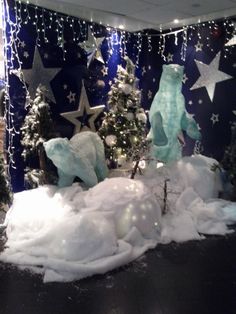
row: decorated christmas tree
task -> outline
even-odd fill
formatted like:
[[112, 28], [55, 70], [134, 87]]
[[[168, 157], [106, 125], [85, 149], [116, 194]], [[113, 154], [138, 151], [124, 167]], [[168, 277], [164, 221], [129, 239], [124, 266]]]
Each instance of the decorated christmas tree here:
[[126, 57], [126, 66], [125, 70], [122, 66], [118, 65], [117, 76], [114, 80], [114, 82], [108, 95], [108, 102], [109, 110], [106, 114], [101, 127], [98, 132], [104, 141], [105, 153], [110, 168], [116, 167], [123, 164], [128, 161], [135, 161], [139, 160], [146, 143], [146, 124], [147, 118], [143, 109], [141, 108], [140, 103], [141, 94], [137, 87], [138, 81], [134, 74], [135, 70], [135, 66], [130, 59]]
[[21, 129], [22, 137], [21, 143], [23, 147], [22, 155], [27, 165], [25, 172], [25, 180], [30, 187], [37, 187], [39, 184], [50, 183], [50, 174], [47, 169], [47, 165], [46, 160], [43, 144], [46, 141], [54, 137], [53, 124], [50, 113], [50, 107], [46, 100], [46, 96], [45, 95], [46, 91], [45, 86], [39, 85], [36, 92], [36, 96], [34, 100], [35, 101], [31, 101], [30, 108], [28, 114], [26, 115], [24, 123]]
[[4, 168], [4, 164], [2, 156], [0, 156], [0, 210], [3, 210], [5, 205], [9, 204], [11, 201], [11, 194], [9, 186], [9, 183], [7, 179], [6, 173]]

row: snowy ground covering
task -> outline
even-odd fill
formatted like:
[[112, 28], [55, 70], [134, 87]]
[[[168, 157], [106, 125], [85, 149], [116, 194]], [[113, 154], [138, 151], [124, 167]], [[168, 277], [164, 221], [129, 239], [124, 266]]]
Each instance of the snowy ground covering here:
[[[199, 155], [191, 157], [186, 157], [170, 166], [147, 170], [144, 176], [139, 176], [134, 180], [124, 177], [109, 178], [88, 190], [84, 190], [77, 183], [67, 188], [58, 189], [54, 186], [46, 186], [36, 189], [15, 194], [14, 202], [5, 220], [8, 241], [4, 251], [0, 256], [0, 260], [17, 264], [21, 267], [42, 273], [45, 282], [54, 281], [70, 281], [105, 272], [125, 264], [137, 258], [147, 250], [154, 247], [159, 243], [180, 242], [204, 238], [204, 234], [225, 234], [229, 232], [228, 225], [236, 222], [236, 204], [216, 198], [220, 187], [220, 183], [218, 175], [210, 170], [211, 165], [216, 161]], [[162, 215], [164, 192], [164, 183], [167, 178], [167, 213]]]

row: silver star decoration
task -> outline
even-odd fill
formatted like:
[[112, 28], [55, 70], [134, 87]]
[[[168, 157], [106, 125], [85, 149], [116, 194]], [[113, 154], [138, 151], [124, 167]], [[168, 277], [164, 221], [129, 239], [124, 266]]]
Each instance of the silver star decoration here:
[[144, 65], [142, 68], [142, 75], [143, 77], [146, 72], [146, 69]]
[[22, 46], [20, 47], [25, 48], [26, 45], [24, 41], [19, 41], [19, 46]]
[[156, 79], [154, 77], [152, 81], [153, 81], [154, 84], [156, 81]]
[[170, 53], [169, 52], [166, 58], [168, 63], [171, 62], [173, 62], [173, 57], [174, 55]]
[[63, 88], [65, 91], [68, 87], [68, 85], [66, 84], [65, 85], [64, 83]]
[[26, 59], [27, 57], [28, 59], [29, 55], [28, 51], [24, 51], [23, 55]]
[[187, 75], [185, 74], [187, 73], [184, 73], [182, 81], [184, 85], [188, 79]]
[[201, 100], [200, 98], [198, 101], [198, 104], [202, 104], [203, 102], [202, 98]]
[[232, 46], [236, 45], [236, 35], [235, 35], [224, 45], [227, 46]]
[[219, 52], [209, 65], [203, 63], [199, 61], [195, 60], [197, 66], [200, 73], [200, 76], [193, 86], [192, 86], [190, 90], [192, 90], [204, 87], [206, 88], [210, 99], [213, 101], [216, 83], [233, 78], [229, 75], [217, 69], [219, 69], [220, 56], [221, 56], [220, 52]]
[[193, 103], [193, 101], [191, 100], [187, 103], [190, 105], [194, 104]]
[[106, 67], [104, 66], [101, 70], [103, 76], [109, 75], [108, 74], [108, 67]]
[[212, 115], [210, 119], [212, 121], [213, 125], [217, 122], [219, 122], [219, 114], [216, 114], [212, 113]]
[[[73, 124], [75, 125], [74, 134], [84, 131], [90, 130], [96, 132], [95, 123], [95, 121], [103, 110], [104, 110], [105, 106], [103, 105], [92, 107], [91, 109], [88, 99], [86, 91], [83, 83], [82, 82], [82, 86], [79, 103], [78, 110], [69, 112], [61, 113], [61, 117], [62, 116]], [[91, 115], [88, 120], [89, 126], [89, 127], [82, 125], [81, 121], [78, 120], [78, 118], [83, 117], [85, 113]]]
[[50, 83], [55, 76], [61, 69], [59, 68], [45, 68], [42, 62], [42, 60], [39, 52], [37, 47], [35, 47], [35, 49], [32, 67], [31, 69], [22, 69], [24, 77], [25, 82], [28, 84], [28, 91], [32, 99], [33, 97], [34, 99], [36, 90], [40, 83], [43, 87], [44, 85], [47, 91], [47, 95], [46, 95], [51, 101], [55, 102], [55, 99], [51, 88]]
[[89, 67], [89, 66], [93, 59], [97, 59], [99, 61], [104, 64], [104, 61], [101, 52], [101, 46], [105, 38], [105, 37], [96, 38], [92, 33], [90, 28], [88, 28], [88, 40], [80, 44], [80, 47], [85, 50], [88, 56], [87, 66]]
[[152, 91], [150, 90], [148, 90], [148, 99], [151, 99], [152, 97]]
[[198, 41], [196, 45], [194, 46], [196, 50], [196, 53], [198, 51], [202, 51], [203, 44]]
[[67, 94], [67, 97], [69, 101], [69, 103], [75, 102], [75, 99], [76, 93], [74, 93], [71, 91], [70, 91], [68, 96]]
[[151, 70], [151, 65], [148, 65], [148, 70]]

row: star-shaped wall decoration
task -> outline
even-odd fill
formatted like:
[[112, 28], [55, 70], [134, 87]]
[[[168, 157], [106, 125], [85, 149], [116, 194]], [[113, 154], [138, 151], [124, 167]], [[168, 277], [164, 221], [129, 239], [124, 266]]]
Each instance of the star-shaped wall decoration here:
[[26, 59], [30, 56], [29, 55], [28, 51], [24, 51], [23, 54], [23, 55]]
[[31, 97], [32, 99], [33, 97], [34, 99], [36, 90], [39, 85], [40, 84], [44, 86], [45, 86], [46, 90], [48, 91], [46, 96], [52, 101], [55, 102], [55, 99], [51, 88], [50, 83], [55, 76], [61, 69], [59, 68], [45, 68], [42, 62], [42, 60], [37, 46], [35, 49], [32, 67], [31, 69], [22, 69], [24, 77], [25, 82], [28, 84], [28, 90]]
[[192, 105], [193, 103], [192, 99], [191, 101], [190, 99], [188, 102], [189, 105]]
[[198, 41], [196, 45], [194, 46], [196, 50], [196, 52], [201, 51], [202, 51], [203, 44]]
[[210, 99], [213, 101], [216, 83], [224, 81], [232, 78], [233, 77], [219, 70], [219, 65], [221, 53], [219, 52], [209, 65], [203, 63], [197, 60], [195, 60], [197, 66], [200, 73], [200, 77], [198, 79], [191, 88], [190, 90], [193, 90], [204, 87], [206, 88]]
[[236, 115], [236, 110], [235, 110], [231, 112], [234, 113], [232, 114]]
[[152, 98], [152, 91], [150, 90], [148, 90], [148, 96], [147, 94], [149, 100], [150, 99]]
[[218, 122], [219, 122], [219, 114], [216, 114], [212, 113], [212, 115], [210, 119], [211, 120], [213, 125]]
[[151, 68], [151, 65], [148, 65], [148, 70], [151, 70], [152, 66]]
[[68, 85], [66, 84], [65, 85], [64, 83], [63, 88], [65, 91], [68, 87]]
[[185, 74], [187, 73], [184, 73], [182, 81], [184, 85], [188, 79], [187, 75]]
[[154, 84], [156, 81], [156, 79], [154, 77], [152, 81], [153, 81]]
[[62, 116], [73, 124], [75, 125], [74, 134], [84, 131], [90, 130], [96, 132], [95, 121], [102, 112], [106, 106], [102, 105], [94, 107], [90, 107], [90, 106], [87, 95], [84, 85], [82, 82], [82, 86], [78, 110], [69, 112], [61, 113], [61, 117]]
[[105, 38], [105, 37], [96, 38], [92, 33], [90, 28], [88, 28], [88, 40], [80, 44], [80, 47], [86, 51], [88, 60], [87, 63], [88, 68], [94, 58], [95, 59], [104, 64], [104, 60], [102, 56], [101, 49], [102, 44]]
[[169, 52], [166, 58], [167, 62], [170, 63], [168, 62], [173, 62], [173, 57], [174, 55], [170, 53]]
[[107, 76], [108, 74], [108, 67], [103, 66], [103, 68], [101, 70], [103, 76]]
[[19, 39], [19, 46], [23, 48], [25, 48], [26, 45], [24, 41], [20, 41]]
[[224, 45], [227, 46], [232, 46], [236, 45], [236, 35], [235, 35]]
[[143, 77], [146, 72], [146, 69], [144, 65], [142, 68], [142, 75]]
[[69, 103], [75, 102], [75, 99], [76, 93], [74, 93], [71, 91], [70, 91], [68, 96], [67, 94], [67, 97], [69, 101]]

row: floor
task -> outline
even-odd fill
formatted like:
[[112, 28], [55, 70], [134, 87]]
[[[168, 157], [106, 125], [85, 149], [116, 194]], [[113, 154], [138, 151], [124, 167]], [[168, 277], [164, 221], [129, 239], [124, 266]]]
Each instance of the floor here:
[[159, 245], [156, 249], [150, 251], [138, 260], [129, 265], [104, 275], [96, 276], [72, 283], [57, 283], [43, 284], [40, 276], [31, 274], [25, 271], [20, 271], [11, 265], [0, 264], [0, 314], [117, 314], [211, 314], [236, 314], [236, 233], [223, 237], [211, 237], [201, 241], [193, 241], [182, 244]]

